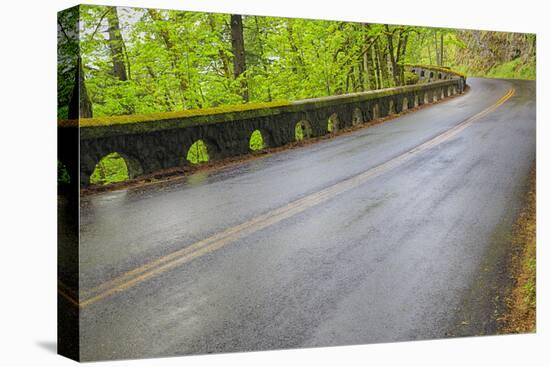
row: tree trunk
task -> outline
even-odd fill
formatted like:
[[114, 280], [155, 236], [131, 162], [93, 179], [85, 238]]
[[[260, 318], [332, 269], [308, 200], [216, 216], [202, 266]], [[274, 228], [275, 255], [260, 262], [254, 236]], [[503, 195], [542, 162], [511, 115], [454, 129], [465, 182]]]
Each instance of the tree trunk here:
[[429, 40], [428, 39], [427, 46], [429, 61], [429, 65], [433, 65], [432, 60], [431, 45], [431, 41]]
[[[363, 75], [361, 79], [362, 86], [362, 90], [371, 90], [371, 84], [370, 71], [371, 67], [369, 67], [369, 57], [370, 49], [372, 45], [372, 41], [369, 36], [365, 34], [363, 38], [363, 50], [362, 56], [360, 62], [361, 64], [360, 69]], [[366, 23], [362, 26], [367, 29], [370, 27]]]
[[365, 86], [365, 90], [370, 90], [371, 88], [371, 71], [372, 67], [369, 62], [369, 57], [370, 49], [367, 49], [367, 50], [363, 56], [363, 67], [365, 74], [365, 80], [366, 84]]
[[437, 32], [438, 31], [434, 32], [435, 46], [435, 61], [436, 65], [441, 65], [441, 60], [439, 56], [439, 46], [437, 43]]
[[357, 64], [358, 80], [358, 90], [363, 91], [365, 90], [365, 76], [368, 80], [368, 75], [366, 75], [364, 67], [364, 53], [359, 59]]
[[404, 61], [406, 56], [408, 41], [408, 33], [403, 36], [403, 39], [399, 55], [398, 60], [400, 75], [400, 80], [402, 85], [405, 85], [405, 78], [404, 73], [405, 71], [403, 67], [402, 61]]
[[387, 66], [383, 64], [383, 56], [382, 58], [380, 47], [378, 42], [376, 42], [375, 45], [375, 59], [377, 64], [378, 80], [378, 85], [377, 89], [381, 89], [385, 87], [385, 80], [387, 70], [386, 69]]
[[393, 33], [389, 31], [389, 26], [385, 24], [387, 40], [392, 72], [393, 79], [396, 86], [400, 84], [399, 79], [399, 72], [394, 53], [393, 40]]
[[443, 41], [444, 37], [443, 32], [441, 32], [440, 37], [440, 66], [443, 66], [444, 64], [444, 43]]
[[[238, 79], [246, 70], [245, 50], [244, 41], [243, 24], [241, 15], [231, 15], [231, 32], [232, 44], [234, 59], [234, 78]], [[242, 97], [244, 101], [248, 101], [248, 85], [245, 77], [241, 77], [240, 89], [239, 93]]]
[[75, 78], [74, 85], [71, 98], [69, 102], [68, 114], [68, 118], [70, 119], [89, 118], [93, 117], [92, 103], [87, 92], [85, 84], [83, 69], [80, 56], [77, 59], [77, 63], [75, 73]]
[[376, 83], [375, 89], [381, 89], [383, 84], [382, 85], [381, 76], [382, 75], [381, 68], [378, 41], [376, 41], [373, 48], [372, 59], [373, 57], [373, 64], [375, 65], [375, 69]]
[[380, 65], [381, 76], [380, 80], [381, 84], [381, 88], [389, 87], [390, 85], [389, 68], [387, 50], [385, 46], [382, 50], [379, 47], [378, 54], [379, 59], [378, 61]]
[[116, 7], [113, 7], [111, 11], [107, 14], [108, 26], [109, 42], [108, 42], [113, 65], [113, 74], [118, 80], [125, 81], [128, 79], [124, 57], [124, 43], [120, 29], [119, 20]]

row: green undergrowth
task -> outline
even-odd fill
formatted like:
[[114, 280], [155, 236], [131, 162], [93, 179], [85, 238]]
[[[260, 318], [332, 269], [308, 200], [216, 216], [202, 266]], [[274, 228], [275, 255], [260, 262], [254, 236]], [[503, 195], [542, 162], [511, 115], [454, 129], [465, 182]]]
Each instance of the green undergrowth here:
[[330, 117], [328, 121], [327, 131], [329, 132], [333, 132], [334, 128], [332, 119]]
[[95, 169], [90, 177], [90, 184], [95, 185], [103, 185], [125, 181], [129, 178], [127, 165], [122, 157], [117, 153], [111, 153], [103, 158], [96, 166]]
[[261, 150], [265, 147], [263, 138], [261, 133], [259, 130], [255, 130], [251, 135], [249, 144], [249, 148], [253, 151]]
[[520, 58], [518, 58], [513, 60], [494, 66], [488, 70], [481, 70], [469, 69], [463, 66], [457, 66], [456, 69], [464, 72], [473, 77], [483, 77], [505, 79], [536, 80], [536, 63], [534, 57], [530, 60], [526, 61]]
[[207, 147], [203, 140], [199, 140], [193, 143], [188, 152], [186, 159], [193, 164], [198, 164], [210, 161], [209, 158]]
[[296, 141], [300, 141], [304, 139], [304, 131], [302, 124], [298, 123], [295, 127], [295, 139]]
[[405, 71], [404, 74], [404, 80], [406, 85], [413, 85], [418, 83], [419, 81], [419, 76], [414, 73], [407, 71]]
[[494, 67], [488, 71], [487, 76], [494, 78], [516, 79], [535, 80], [536, 78], [536, 65], [534, 61], [524, 63], [519, 58]]

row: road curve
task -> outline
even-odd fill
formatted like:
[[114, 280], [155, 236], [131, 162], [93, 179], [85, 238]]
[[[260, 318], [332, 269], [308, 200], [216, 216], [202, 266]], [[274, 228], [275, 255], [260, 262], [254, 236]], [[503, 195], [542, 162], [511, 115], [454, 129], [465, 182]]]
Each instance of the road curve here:
[[179, 183], [91, 195], [81, 200], [80, 249], [81, 322], [80, 335], [82, 360], [110, 359], [397, 341], [494, 332], [489, 324], [474, 322], [486, 318], [492, 293], [476, 290], [481, 285], [494, 288], [489, 282], [479, 281], [496, 272], [506, 250], [506, 237], [522, 203], [529, 171], [535, 160], [535, 82], [469, 78], [471, 89], [467, 94], [397, 118], [383, 124], [315, 144], [277, 154], [212, 173], [198, 173]]

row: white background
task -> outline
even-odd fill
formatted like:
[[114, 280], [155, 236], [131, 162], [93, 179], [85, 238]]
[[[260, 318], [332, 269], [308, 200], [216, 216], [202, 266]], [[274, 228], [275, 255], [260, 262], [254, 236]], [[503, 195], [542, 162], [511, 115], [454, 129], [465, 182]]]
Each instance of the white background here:
[[[78, 2], [62, 0], [4, 0], [0, 16], [0, 163], [0, 364], [4, 366], [66, 366], [74, 363], [55, 354], [56, 326], [56, 12]], [[548, 139], [549, 96], [548, 61], [550, 29], [546, 1], [418, 0], [307, 1], [303, 0], [188, 0], [184, 1], [121, 0], [98, 2], [109, 5], [124, 5], [310, 18], [530, 32], [538, 33], [537, 109], [538, 217], [538, 333], [534, 335], [467, 338], [459, 339], [284, 351], [246, 353], [98, 363], [97, 366], [173, 366], [177, 365], [204, 366], [311, 365], [360, 364], [377, 365], [438, 366], [501, 365], [507, 366], [540, 365], [550, 360], [549, 354], [548, 253], [548, 190], [548, 149], [544, 144]]]

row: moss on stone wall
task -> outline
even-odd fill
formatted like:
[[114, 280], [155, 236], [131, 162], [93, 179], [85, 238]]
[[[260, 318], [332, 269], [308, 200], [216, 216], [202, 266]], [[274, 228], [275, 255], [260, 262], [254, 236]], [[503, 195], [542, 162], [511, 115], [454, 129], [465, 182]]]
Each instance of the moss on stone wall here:
[[[453, 85], [457, 83], [457, 79], [448, 79], [435, 81], [428, 84], [424, 83], [348, 94], [294, 101], [279, 101], [264, 103], [245, 104], [203, 109], [188, 110], [173, 112], [138, 115], [117, 116], [100, 118], [80, 119], [80, 126], [76, 120], [64, 120], [58, 122], [60, 127], [80, 127], [80, 141], [121, 135], [140, 134], [214, 124], [248, 120], [290, 113], [298, 113], [346, 104], [376, 100], [392, 96], [407, 95], [435, 88]], [[449, 73], [459, 74], [446, 69], [438, 68]], [[438, 67], [429, 67], [434, 70]]]
[[[290, 103], [287, 101], [273, 101], [275, 102], [257, 103], [245, 104], [224, 106], [200, 109], [195, 109], [169, 112], [155, 113], [136, 115], [128, 115], [93, 118], [88, 118], [80, 119], [80, 127], [109, 126], [111, 125], [126, 124], [141, 122], [150, 122], [171, 119], [188, 118], [198, 116], [205, 116], [229, 113], [264, 109], [269, 108], [285, 106]], [[59, 123], [62, 125], [73, 125], [77, 122], [74, 120], [64, 120]]]

